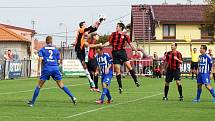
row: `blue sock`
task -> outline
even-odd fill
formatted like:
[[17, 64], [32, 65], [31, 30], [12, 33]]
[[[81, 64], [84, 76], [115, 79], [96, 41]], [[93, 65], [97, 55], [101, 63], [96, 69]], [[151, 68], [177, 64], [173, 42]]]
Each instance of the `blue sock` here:
[[32, 99], [32, 104], [34, 104], [38, 95], [39, 95], [40, 89], [37, 85], [37, 87], [35, 89]]
[[63, 91], [64, 89], [64, 91], [68, 96], [72, 98], [73, 96], [73, 95], [70, 91], [65, 85], [62, 89]]
[[202, 92], [202, 89], [197, 89], [197, 98], [196, 96], [197, 100], [199, 100]]
[[104, 99], [107, 93], [107, 88], [103, 88], [103, 91], [100, 99], [103, 101], [104, 101]]
[[215, 97], [215, 93], [213, 87], [212, 89], [211, 87], [210, 92], [213, 97], [214, 99]]
[[107, 91], [106, 95], [109, 101], [110, 99], [111, 101], [111, 97], [109, 89], [107, 89]]

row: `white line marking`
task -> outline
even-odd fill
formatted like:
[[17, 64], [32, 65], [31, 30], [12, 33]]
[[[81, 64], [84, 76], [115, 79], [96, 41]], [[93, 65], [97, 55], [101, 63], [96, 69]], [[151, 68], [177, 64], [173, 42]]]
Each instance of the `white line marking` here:
[[163, 94], [164, 93], [159, 93], [157, 94], [153, 94], [155, 95], [148, 96], [141, 98], [137, 99], [124, 102], [115, 104], [111, 104], [111, 105], [99, 108], [91, 110], [76, 114], [69, 116], [63, 117], [66, 118], [71, 118], [79, 116], [93, 112], [104, 109], [110, 108], [116, 106], [125, 104], [138, 101], [153, 97]]
[[[21, 93], [29, 92], [34, 91], [34, 89], [32, 90], [26, 90], [13, 92], [0, 93], [0, 95], [14, 94]], [[88, 83], [81, 83], [83, 84], [69, 85], [65, 85], [68, 87], [73, 87], [83, 85], [90, 84]], [[46, 90], [60, 88], [58, 87], [52, 87], [48, 88], [43, 88], [40, 90]]]

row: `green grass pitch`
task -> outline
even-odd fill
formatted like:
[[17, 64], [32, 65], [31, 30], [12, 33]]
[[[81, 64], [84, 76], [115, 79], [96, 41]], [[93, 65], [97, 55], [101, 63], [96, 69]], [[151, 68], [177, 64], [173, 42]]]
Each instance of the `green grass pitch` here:
[[[183, 79], [183, 84], [184, 102], [179, 102], [177, 88], [175, 82], [171, 84], [169, 92], [169, 101], [166, 102], [162, 101], [163, 93], [163, 79], [144, 78], [140, 76], [141, 87], [137, 88], [130, 77], [123, 78], [124, 93], [119, 95], [116, 80], [117, 79], [113, 78], [110, 89], [114, 102], [108, 106], [108, 104], [98, 105], [94, 102], [100, 97], [100, 93], [92, 92], [89, 91], [88, 82], [86, 78], [64, 78], [66, 84], [78, 100], [78, 104], [75, 106], [71, 103], [67, 95], [61, 90], [57, 86], [53, 80], [49, 80], [42, 89], [34, 107], [29, 107], [26, 105], [26, 101], [31, 98], [36, 84], [38, 79], [34, 78], [13, 80], [0, 80], [0, 121], [199, 121], [204, 120], [211, 121], [215, 121], [215, 103], [210, 102], [212, 98], [208, 91], [204, 87], [200, 103], [193, 103], [191, 102], [194, 98], [196, 94], [196, 82], [189, 79]], [[214, 82], [212, 82], [213, 87], [215, 87]]]

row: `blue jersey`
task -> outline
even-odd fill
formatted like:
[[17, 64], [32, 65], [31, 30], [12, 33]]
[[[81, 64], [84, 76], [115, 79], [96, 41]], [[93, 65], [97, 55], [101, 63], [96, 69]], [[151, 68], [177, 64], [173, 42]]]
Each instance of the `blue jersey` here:
[[[105, 53], [101, 55], [97, 55], [96, 58], [98, 65], [103, 76], [104, 74], [105, 76], [105, 70], [106, 70], [108, 66], [112, 64], [112, 59], [108, 53]], [[113, 74], [113, 71], [111, 67], [109, 70], [109, 74]]]
[[58, 64], [58, 60], [60, 60], [60, 54], [57, 48], [52, 46], [53, 45], [48, 45], [46, 46], [41, 49], [40, 50], [38, 54], [40, 55], [38, 56], [43, 58], [42, 66], [44, 68], [41, 70], [59, 70]]
[[205, 55], [200, 55], [199, 58], [199, 73], [202, 74], [209, 74], [211, 71], [213, 61], [211, 57], [207, 54], [203, 54]]

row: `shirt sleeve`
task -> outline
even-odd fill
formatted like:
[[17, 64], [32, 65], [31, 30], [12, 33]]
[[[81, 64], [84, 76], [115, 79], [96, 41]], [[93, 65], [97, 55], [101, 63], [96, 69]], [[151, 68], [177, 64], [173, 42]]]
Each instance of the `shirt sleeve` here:
[[212, 69], [212, 67], [213, 61], [211, 57], [207, 57], [210, 59], [208, 59], [209, 63], [208, 61], [209, 65], [209, 71], [213, 70]]
[[112, 61], [112, 59], [108, 53], [107, 55], [107, 62], [110, 64], [114, 63]]
[[125, 35], [125, 38], [129, 45], [131, 42], [130, 37], [127, 35]]
[[57, 49], [57, 60], [60, 60], [60, 53]]
[[168, 62], [169, 60], [169, 52], [168, 52], [165, 57], [165, 62]]
[[111, 45], [113, 40], [114, 34], [113, 32], [109, 38], [109, 42]]
[[43, 48], [39, 50], [38, 55], [39, 57], [43, 57]]

